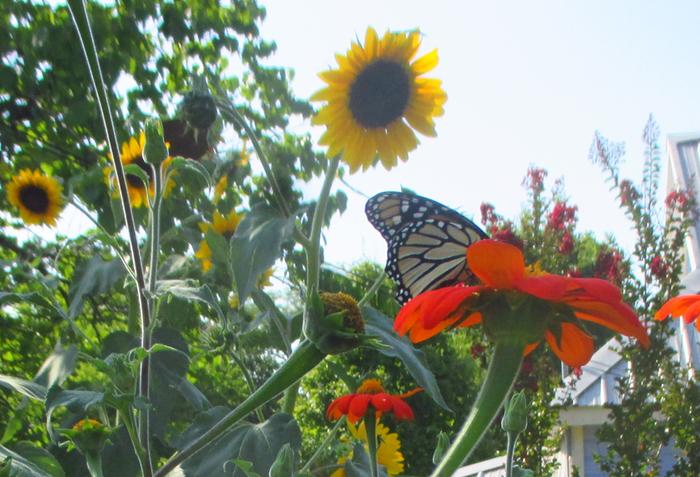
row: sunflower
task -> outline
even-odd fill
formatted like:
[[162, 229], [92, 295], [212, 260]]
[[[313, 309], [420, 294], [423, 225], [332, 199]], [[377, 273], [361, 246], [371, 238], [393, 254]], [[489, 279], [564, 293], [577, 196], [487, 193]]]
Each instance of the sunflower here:
[[61, 195], [62, 188], [57, 180], [42, 173], [38, 170], [23, 169], [17, 175], [13, 176], [7, 187], [7, 197], [10, 204], [18, 208], [21, 219], [27, 224], [44, 224], [55, 227], [56, 220], [62, 210]]
[[[397, 433], [390, 433], [388, 428], [380, 423], [377, 423], [376, 430], [376, 434], [378, 439], [377, 456], [377, 464], [384, 466], [389, 477], [401, 474], [404, 470], [404, 457], [400, 450], [401, 444]], [[354, 438], [365, 443], [365, 449], [368, 450], [367, 437], [364, 421], [358, 427], [348, 422], [350, 432]], [[339, 468], [332, 473], [330, 477], [345, 477], [346, 475], [344, 468]], [[352, 459], [352, 453], [338, 459], [338, 464], [343, 464], [347, 461]]]
[[438, 57], [436, 49], [413, 62], [421, 41], [419, 32], [386, 32], [380, 40], [374, 28], [367, 28], [364, 45], [354, 42], [345, 55], [335, 55], [339, 68], [323, 72], [319, 76], [328, 85], [314, 94], [310, 100], [326, 102], [315, 117], [312, 123], [328, 127], [319, 142], [328, 146], [328, 154], [332, 156], [342, 153], [352, 173], [362, 167], [364, 171], [373, 164], [377, 155], [386, 169], [390, 169], [397, 164], [397, 157], [407, 161], [408, 153], [417, 147], [418, 140], [413, 130], [428, 136], [436, 136], [433, 118], [442, 115], [446, 96], [440, 80], [423, 78], [423, 74], [431, 70], [437, 65]]
[[[225, 216], [217, 211], [214, 213], [212, 222], [199, 222], [199, 228], [204, 235], [211, 229], [222, 235], [228, 241], [233, 235], [236, 229], [244, 216], [243, 214], [238, 214], [234, 209]], [[212, 265], [211, 256], [212, 258], [212, 252], [205, 238], [201, 241], [195, 257], [199, 259], [204, 272], [209, 271]]]
[[[147, 176], [149, 180], [148, 191], [146, 186], [139, 177], [133, 174], [126, 174], [127, 187], [130, 201], [133, 208], [138, 208], [148, 205], [148, 194], [153, 198], [154, 193], [153, 172], [151, 165], [146, 162], [143, 157], [143, 152], [146, 140], [143, 130], [137, 138], [132, 136], [128, 141], [122, 143], [121, 161], [124, 166], [134, 164], [141, 168]], [[107, 184], [114, 186], [116, 182], [113, 177], [113, 167], [109, 166], [104, 169], [105, 180]], [[174, 186], [172, 179], [168, 179], [164, 189], [165, 196], [171, 191]], [[168, 156], [162, 165], [164, 171], [172, 161], [172, 157]], [[170, 147], [169, 143], [165, 143], [167, 147]]]

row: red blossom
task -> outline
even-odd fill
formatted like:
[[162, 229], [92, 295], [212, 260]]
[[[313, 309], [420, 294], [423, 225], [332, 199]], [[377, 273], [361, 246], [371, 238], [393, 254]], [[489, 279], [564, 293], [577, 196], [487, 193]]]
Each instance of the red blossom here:
[[563, 236], [559, 245], [559, 252], [564, 255], [568, 255], [572, 252], [574, 247], [574, 243], [573, 238], [570, 232], [565, 232]]
[[550, 214], [549, 214], [547, 226], [554, 230], [562, 230], [576, 221], [577, 206], [567, 206], [566, 202], [562, 201], [557, 201], [554, 206]]
[[499, 228], [494, 226], [490, 231], [491, 233], [491, 238], [495, 240], [513, 245], [521, 250], [525, 249], [524, 248], [524, 244], [522, 240], [514, 233], [510, 225], [507, 225]]
[[666, 207], [672, 209], [678, 209], [682, 210], [686, 208], [690, 202], [690, 196], [684, 191], [671, 191], [667, 196], [665, 200]]
[[480, 206], [481, 216], [481, 220], [482, 224], [487, 225], [494, 225], [498, 221], [498, 217], [495, 211], [495, 207], [489, 203], [483, 202]]
[[582, 376], [583, 372], [581, 367], [579, 366], [573, 368], [573, 373], [576, 378], [580, 378]]
[[668, 265], [660, 256], [656, 256], [651, 259], [650, 265], [650, 271], [656, 278], [661, 279], [665, 277], [668, 272]]
[[628, 207], [632, 205], [639, 199], [640, 195], [636, 188], [634, 186], [631, 181], [627, 180], [622, 180], [619, 185], [619, 196], [621, 205]]
[[526, 176], [523, 181], [523, 185], [531, 189], [535, 193], [541, 193], [544, 189], [544, 179], [547, 175], [547, 171], [543, 169], [534, 167], [530, 167], [527, 172]]
[[477, 358], [484, 353], [485, 349], [485, 348], [482, 344], [478, 343], [472, 345], [470, 351], [473, 358], [475, 359]]
[[596, 277], [605, 279], [612, 282], [617, 285], [621, 284], [623, 276], [623, 258], [620, 252], [614, 249], [612, 250], [601, 250], [598, 255], [594, 269], [594, 276]]

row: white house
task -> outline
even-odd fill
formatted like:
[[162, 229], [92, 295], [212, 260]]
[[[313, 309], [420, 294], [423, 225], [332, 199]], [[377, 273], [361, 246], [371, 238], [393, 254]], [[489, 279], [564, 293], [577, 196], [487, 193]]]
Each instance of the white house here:
[[[582, 368], [582, 373], [578, 381], [569, 376], [564, 380], [572, 385], [572, 390], [561, 390], [554, 402], [561, 405], [568, 396], [573, 404], [560, 412], [560, 422], [564, 429], [564, 434], [557, 457], [559, 467], [555, 477], [606, 477], [594, 460], [594, 454], [605, 454], [605, 446], [596, 438], [596, 430], [606, 421], [608, 412], [604, 404], [618, 402], [619, 397], [616, 391], [616, 378], [626, 373], [627, 364], [616, 351], [619, 347], [619, 342], [613, 338], [594, 354], [590, 362]], [[700, 193], [700, 133], [672, 135], [668, 137], [669, 168], [667, 190], [687, 189], [691, 186]], [[675, 350], [677, 358], [682, 366], [692, 365], [694, 369], [700, 370], [700, 336], [692, 324], [687, 325], [681, 320], [672, 320], [675, 331], [669, 344]], [[686, 293], [700, 293], [700, 223], [690, 231], [686, 244], [686, 274], [682, 281]], [[453, 477], [500, 477], [504, 475], [505, 457], [502, 456], [461, 468]], [[665, 447], [661, 452], [661, 476], [674, 464], [674, 449]]]

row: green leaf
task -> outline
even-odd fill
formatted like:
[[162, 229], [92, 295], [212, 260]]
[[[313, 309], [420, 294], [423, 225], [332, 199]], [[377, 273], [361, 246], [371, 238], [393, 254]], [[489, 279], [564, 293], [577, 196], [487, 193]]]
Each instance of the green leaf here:
[[534, 477], [535, 475], [533, 471], [528, 469], [523, 469], [519, 467], [515, 466], [514, 465], [512, 473], [513, 477]]
[[32, 399], [44, 401], [47, 392], [47, 388], [41, 384], [19, 378], [0, 374], [0, 386], [20, 393]]
[[58, 343], [53, 352], [44, 362], [34, 378], [34, 381], [48, 388], [56, 384], [61, 385], [72, 372], [75, 368], [78, 351], [77, 347], [73, 345], [64, 348]]
[[296, 467], [295, 462], [295, 453], [290, 444], [286, 443], [279, 451], [269, 471], [269, 477], [294, 477]]
[[207, 304], [216, 312], [219, 319], [223, 321], [225, 319], [225, 315], [218, 302], [208, 285], [196, 286], [192, 280], [162, 280], [158, 281], [156, 295], [170, 295], [188, 301], [196, 301]]
[[69, 292], [69, 303], [68, 316], [72, 319], [78, 316], [81, 312], [85, 297], [108, 292], [117, 283], [122, 280], [126, 272], [121, 261], [117, 259], [109, 261], [105, 261], [99, 256], [94, 256], [88, 261], [83, 263], [75, 272]]
[[54, 456], [48, 451], [38, 447], [29, 442], [20, 442], [12, 447], [13, 450], [26, 459], [38, 467], [49, 475], [57, 477], [64, 477], [65, 474], [61, 466]]
[[174, 158], [170, 165], [172, 171], [178, 170], [191, 171], [195, 173], [200, 177], [204, 179], [204, 186], [208, 187], [212, 187], [213, 181], [209, 172], [200, 162], [179, 156]]
[[65, 319], [68, 318], [64, 310], [50, 298], [36, 292], [22, 293], [0, 292], [0, 306], [9, 304], [22, 303], [31, 303], [43, 307], [52, 311], [57, 315]]
[[64, 390], [56, 385], [48, 390], [45, 401], [46, 415], [46, 426], [49, 433], [55, 441], [56, 436], [52, 428], [51, 422], [53, 412], [59, 407], [64, 406], [84, 412], [93, 406], [102, 404], [104, 397], [104, 393], [100, 392], [83, 390]]
[[380, 312], [369, 306], [364, 306], [361, 311], [365, 322], [366, 333], [377, 337], [390, 348], [378, 350], [383, 354], [390, 357], [397, 357], [402, 361], [416, 381], [437, 404], [446, 410], [451, 411], [444, 399], [438, 386], [435, 376], [428, 366], [424, 353], [420, 350], [416, 349], [407, 338], [397, 335], [393, 329], [391, 320]]
[[128, 176], [134, 176], [141, 180], [143, 184], [149, 184], [149, 177], [145, 170], [141, 166], [137, 164], [129, 164], [124, 166], [124, 174]]
[[[301, 433], [298, 425], [292, 417], [286, 414], [276, 414], [261, 424], [244, 423], [225, 433], [222, 437], [182, 464], [183, 469], [188, 477], [244, 477], [245, 473], [238, 468], [234, 469], [224, 464], [231, 461], [242, 460], [252, 462], [254, 471], [266, 477], [274, 460], [283, 446], [288, 443], [298, 451], [301, 445]], [[176, 447], [182, 449], [217, 423], [230, 409], [219, 406], [198, 415], [193, 423], [183, 434]]]
[[238, 470], [243, 472], [246, 477], [261, 477], [260, 474], [256, 473], [253, 469], [254, 464], [252, 462], [241, 459], [235, 459], [230, 462], [235, 466], [233, 471]]
[[255, 287], [259, 276], [274, 264], [281, 255], [282, 244], [292, 235], [295, 217], [284, 218], [279, 216], [276, 212], [264, 207], [257, 207], [248, 214], [237, 228], [231, 241], [230, 248], [231, 265], [240, 301], [242, 304]]
[[[0, 460], [11, 459], [11, 471], [9, 475], [13, 477], [63, 477], [65, 475], [56, 461], [58, 468], [57, 473], [52, 473], [33, 461], [31, 458], [26, 458], [19, 454], [3, 446], [0, 446]], [[34, 454], [32, 457], [36, 457]]]
[[223, 236], [211, 228], [210, 228], [205, 235], [205, 239], [212, 253], [212, 261], [217, 265], [222, 265], [227, 270], [230, 268], [230, 248], [229, 244]]

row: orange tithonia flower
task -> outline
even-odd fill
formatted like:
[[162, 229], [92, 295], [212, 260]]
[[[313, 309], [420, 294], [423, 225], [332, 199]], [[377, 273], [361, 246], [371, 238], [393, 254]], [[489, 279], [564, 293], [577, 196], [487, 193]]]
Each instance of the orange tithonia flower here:
[[650, 339], [632, 308], [622, 301], [621, 293], [615, 286], [601, 279], [567, 277], [544, 273], [533, 267], [526, 268], [522, 252], [516, 246], [492, 240], [481, 240], [467, 248], [467, 261], [471, 270], [481, 281], [483, 285], [471, 286], [459, 285], [441, 288], [420, 294], [401, 309], [394, 323], [395, 330], [402, 335], [408, 333], [412, 342], [419, 342], [432, 337], [448, 327], [466, 327], [482, 323], [487, 334], [496, 341], [514, 339], [526, 344], [525, 353], [532, 351], [544, 338], [558, 357], [570, 367], [582, 366], [589, 361], [594, 351], [594, 339], [581, 328], [580, 320], [590, 321], [607, 327], [619, 333], [636, 338], [647, 347]]
[[349, 394], [336, 399], [329, 405], [326, 414], [329, 419], [337, 420], [343, 415], [347, 415], [348, 420], [352, 423], [357, 423], [366, 413], [370, 405], [378, 414], [392, 412], [399, 419], [410, 420], [414, 419], [413, 410], [403, 399], [423, 390], [418, 388], [401, 395], [394, 395], [386, 393], [379, 380], [373, 379], [367, 379], [360, 385], [355, 393]]
[[688, 324], [695, 321], [695, 326], [700, 332], [700, 321], [698, 318], [700, 315], [700, 295], [696, 294], [690, 295], [678, 296], [667, 301], [657, 312], [654, 317], [657, 320], [663, 320], [669, 315], [674, 318], [683, 317], [684, 321]]

